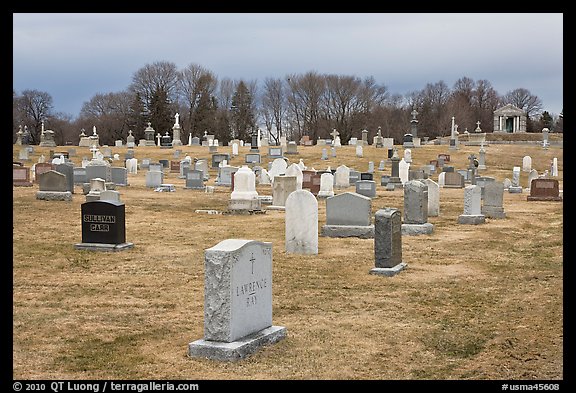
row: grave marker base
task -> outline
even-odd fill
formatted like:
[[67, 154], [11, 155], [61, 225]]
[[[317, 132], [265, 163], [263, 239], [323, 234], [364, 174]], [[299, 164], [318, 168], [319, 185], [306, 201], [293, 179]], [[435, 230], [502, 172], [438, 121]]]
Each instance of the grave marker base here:
[[278, 342], [286, 337], [286, 328], [281, 326], [271, 326], [254, 333], [246, 336], [236, 341], [228, 343], [228, 342], [211, 341], [200, 339], [190, 343], [188, 347], [188, 356], [206, 358], [214, 360], [227, 361], [236, 361], [244, 358], [254, 353], [262, 346]]
[[402, 262], [397, 265], [391, 268], [380, 268], [376, 267], [371, 269], [369, 273], [375, 275], [381, 275], [389, 277], [393, 276], [397, 274], [401, 271], [405, 269], [408, 265], [404, 262]]
[[78, 243], [74, 245], [74, 248], [79, 250], [102, 251], [121, 251], [127, 249], [133, 248], [133, 243], [129, 242], [125, 243], [118, 244], [96, 243]]

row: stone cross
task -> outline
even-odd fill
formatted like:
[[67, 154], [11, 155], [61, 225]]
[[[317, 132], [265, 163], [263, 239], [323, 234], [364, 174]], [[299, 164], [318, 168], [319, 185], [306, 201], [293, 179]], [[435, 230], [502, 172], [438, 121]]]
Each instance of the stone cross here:
[[336, 138], [339, 134], [339, 132], [335, 129], [334, 128], [332, 133], [329, 134], [332, 135], [333, 139], [335, 140]]
[[417, 117], [418, 113], [415, 109], [411, 112], [412, 118], [412, 120], [416, 120], [416, 115]]
[[129, 130], [129, 136], [132, 136], [132, 130]]
[[168, 131], [166, 131], [165, 136], [169, 137], [169, 135]]
[[85, 133], [85, 129], [83, 128], [82, 127], [80, 137], [84, 137], [86, 136]]
[[157, 145], [160, 146], [160, 143], [161, 135], [159, 132], [156, 137], [157, 139]]
[[151, 122], [146, 123], [148, 124], [148, 127], [151, 127]]
[[98, 151], [98, 147], [97, 149], [95, 145], [91, 145], [93, 146], [89, 149], [92, 153], [93, 155], [93, 157], [91, 158], [96, 159], [96, 154]]
[[94, 124], [93, 129], [93, 135], [96, 136], [97, 135], [96, 131], [96, 127]]

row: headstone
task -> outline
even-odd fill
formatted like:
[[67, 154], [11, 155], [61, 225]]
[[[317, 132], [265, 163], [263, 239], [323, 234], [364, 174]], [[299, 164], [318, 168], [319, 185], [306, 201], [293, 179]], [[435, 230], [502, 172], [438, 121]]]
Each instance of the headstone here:
[[272, 243], [240, 239], [227, 239], [204, 251], [204, 262], [205, 281], [204, 290], [204, 338], [188, 344], [188, 356], [198, 358], [205, 358], [222, 361], [235, 361], [245, 358], [258, 350], [261, 346], [275, 343], [286, 337], [286, 327], [272, 325]]
[[445, 174], [444, 179], [444, 188], [464, 188], [465, 186], [465, 180], [463, 176], [458, 172], [442, 172]]
[[70, 163], [65, 163], [67, 164], [63, 164], [55, 165], [54, 168], [57, 172], [64, 174], [66, 177], [66, 182], [67, 184], [66, 191], [70, 191], [73, 195], [74, 193], [74, 168], [72, 164]]
[[100, 200], [100, 193], [106, 189], [106, 181], [101, 178], [94, 178], [89, 180], [89, 185], [88, 192], [85, 192], [86, 196], [86, 202], [94, 201], [96, 200]]
[[379, 164], [378, 170], [380, 171], [384, 171], [385, 169], [385, 160], [381, 160]]
[[21, 160], [25, 161], [29, 160], [29, 152], [27, 148], [25, 147], [24, 147], [19, 150], [19, 154], [18, 159]]
[[322, 155], [321, 159], [324, 160], [328, 160], [328, 157], [327, 150], [328, 149], [324, 148], [322, 150]]
[[405, 149], [404, 152], [404, 161], [407, 163], [412, 163], [411, 149]]
[[121, 202], [120, 199], [120, 192], [119, 192], [115, 190], [105, 190], [100, 192], [100, 200], [105, 201]]
[[296, 176], [276, 176], [273, 183], [272, 192], [272, 196], [273, 200], [272, 204], [272, 208], [281, 207], [285, 207], [286, 200], [291, 193], [297, 190], [297, 180]]
[[336, 152], [336, 148], [335, 147], [331, 147], [331, 157], [335, 158], [337, 156]]
[[89, 182], [86, 175], [86, 169], [81, 167], [74, 167], [73, 170], [74, 184], [80, 184], [87, 183]]
[[275, 177], [277, 176], [284, 175], [286, 171], [287, 167], [287, 165], [286, 161], [282, 158], [277, 158], [272, 161], [271, 167], [268, 171], [271, 181], [273, 182]]
[[351, 185], [355, 185], [356, 182], [360, 180], [360, 172], [356, 171], [357, 170], [350, 169], [349, 172], [349, 184]]
[[347, 192], [331, 197], [326, 200], [326, 224], [322, 228], [322, 236], [331, 237], [347, 237], [370, 238], [374, 238], [374, 225], [371, 224], [371, 207], [372, 205], [371, 198], [352, 192]]
[[356, 182], [355, 181], [355, 185], [356, 193], [370, 198], [375, 198], [376, 196], [376, 185], [375, 181], [369, 180], [360, 180]]
[[373, 180], [373, 173], [366, 172], [362, 172], [361, 174], [360, 172], [360, 180]]
[[283, 153], [282, 147], [275, 147], [271, 146], [269, 147], [268, 148], [268, 157], [271, 158], [281, 158], [283, 157]]
[[483, 143], [480, 148], [479, 153], [478, 164], [479, 164], [477, 169], [481, 170], [485, 170], [486, 169], [485, 160], [485, 154], [486, 152], [484, 148]]
[[381, 175], [381, 186], [382, 186], [386, 187], [389, 181], [391, 176], [387, 175]]
[[351, 137], [348, 143], [348, 145], [356, 146], [357, 144], [357, 139], [356, 137], [352, 137], [352, 139]]
[[230, 196], [229, 211], [236, 214], [246, 214], [255, 211], [261, 210], [261, 204], [256, 190], [255, 173], [246, 165], [242, 165], [234, 174], [233, 186], [234, 188]]
[[296, 178], [297, 183], [296, 185], [296, 189], [302, 189], [303, 178], [303, 174], [301, 169], [299, 165], [295, 163], [291, 163], [286, 169], [285, 172], [285, 176], [295, 176]]
[[400, 160], [397, 154], [396, 149], [393, 149], [393, 155], [391, 159], [391, 175], [386, 185], [386, 191], [392, 191], [398, 188], [402, 188], [403, 183], [399, 176], [400, 172], [399, 163], [400, 165]]
[[338, 188], [346, 188], [350, 186], [350, 169], [345, 165], [341, 165], [337, 167], [335, 174], [335, 187]]
[[563, 199], [559, 194], [559, 183], [557, 179], [543, 178], [532, 179], [532, 183], [530, 189], [530, 194], [527, 198], [528, 201], [562, 201]]
[[476, 225], [485, 223], [485, 217], [481, 211], [481, 191], [480, 186], [476, 185], [467, 185], [464, 190], [464, 213], [458, 217], [458, 224], [467, 224]]
[[132, 134], [132, 130], [129, 130], [129, 134], [127, 137], [127, 142], [126, 144], [127, 148], [134, 148], [135, 146], [135, 138]]
[[538, 170], [532, 169], [528, 175], [527, 186], [528, 191], [529, 191], [532, 183], [532, 180], [538, 178], [539, 176], [539, 175], [537, 171]]
[[320, 179], [320, 188], [317, 195], [320, 198], [328, 198], [334, 196], [333, 186], [334, 184], [334, 176], [330, 173], [322, 173]]
[[219, 168], [220, 163], [225, 160], [228, 162], [230, 161], [230, 155], [226, 153], [219, 153], [215, 154], [212, 154], [212, 158], [211, 165], [212, 168]]
[[179, 174], [178, 178], [182, 179], [186, 179], [187, 175], [191, 168], [191, 160], [183, 159], [185, 160], [180, 161], [179, 169]]
[[428, 177], [427, 176], [425, 173], [424, 169], [410, 169], [408, 175], [408, 180], [422, 180]]
[[261, 163], [261, 157], [259, 153], [249, 153], [245, 155], [245, 163], [250, 164], [257, 164]]
[[149, 169], [149, 164], [150, 166], [151, 159], [147, 158], [143, 158], [140, 167], [140, 169]]
[[439, 216], [440, 210], [440, 188], [439, 184], [428, 178], [421, 181], [428, 186], [428, 217], [435, 217]]
[[414, 146], [413, 139], [413, 135], [409, 133], [403, 135], [403, 147], [406, 148], [413, 148]]
[[68, 189], [68, 185], [67, 176], [55, 170], [50, 170], [50, 171], [43, 173], [37, 177], [39, 185], [39, 190], [36, 194], [36, 199], [40, 200], [57, 201], [72, 201], [72, 193]]
[[26, 187], [30, 187], [34, 184], [30, 180], [30, 168], [22, 166], [13, 166], [13, 186], [18, 187], [22, 186]]
[[356, 157], [361, 158], [363, 157], [363, 146], [359, 144], [357, 145], [356, 146]]
[[309, 191], [304, 189], [291, 192], [286, 200], [285, 209], [285, 245], [286, 253], [291, 254], [318, 254], [318, 202], [315, 196]]
[[287, 147], [286, 154], [298, 154], [297, 145], [295, 141], [290, 141], [289, 143], [288, 141]]
[[399, 171], [399, 177], [402, 184], [406, 183], [409, 179], [409, 173], [410, 163], [408, 163], [402, 158], [399, 163], [398, 165]]
[[121, 140], [115, 140], [115, 147], [122, 147], [123, 145], [123, 141]]
[[[373, 161], [369, 161], [368, 166], [368, 171], [367, 171], [368, 173], [373, 174], [374, 172], [374, 163]], [[371, 180], [373, 179], [369, 179], [367, 180]]]
[[414, 235], [431, 234], [434, 228], [433, 224], [427, 222], [428, 218], [428, 185], [418, 180], [414, 180], [404, 183], [404, 218], [401, 230], [402, 230], [402, 235]]
[[486, 176], [481, 176], [476, 178], [476, 185], [479, 185], [481, 188], [481, 199], [484, 200], [485, 191], [485, 187], [488, 183], [496, 181], [495, 180], [495, 178]]
[[201, 170], [192, 169], [187, 172], [186, 177], [185, 189], [194, 189], [201, 190], [205, 188], [204, 183], [203, 171]]
[[552, 161], [551, 170], [550, 172], [552, 177], [558, 177], [558, 161], [557, 157], [554, 157]]
[[151, 188], [156, 188], [160, 186], [160, 185], [164, 183], [164, 174], [162, 170], [157, 170], [157, 166], [150, 165], [150, 169], [145, 175], [145, 181], [146, 187]]
[[259, 184], [265, 185], [269, 185], [271, 184], [271, 180], [268, 172], [266, 169], [262, 169], [260, 173], [259, 180]]
[[162, 166], [162, 171], [165, 168], [169, 168], [170, 164], [170, 161], [166, 159], [159, 159], [158, 161]]
[[198, 137], [192, 137], [191, 140], [191, 145], [194, 146], [199, 146], [200, 144], [200, 138]]
[[138, 166], [138, 160], [135, 158], [128, 158], [130, 159], [126, 159], [125, 163], [128, 174], [137, 174]]
[[532, 168], [532, 160], [530, 156], [524, 156], [522, 162], [522, 171], [526, 172], [530, 172]]
[[543, 128], [542, 131], [542, 148], [547, 149], [549, 145], [548, 140], [549, 129], [547, 128]]
[[75, 249], [83, 250], [104, 251], [118, 251], [133, 248], [133, 243], [126, 241], [125, 214], [125, 205], [121, 202], [97, 200], [83, 203], [81, 206], [82, 238], [82, 243], [75, 244]]
[[485, 184], [483, 188], [484, 194], [483, 203], [481, 207], [481, 213], [486, 217], [497, 219], [502, 219], [506, 217], [503, 207], [503, 199], [504, 187], [503, 183], [494, 181]]
[[215, 184], [219, 186], [226, 186], [230, 187], [232, 184], [232, 179], [234, 175], [239, 168], [234, 166], [226, 166], [224, 167], [220, 167], [219, 170], [218, 177]]
[[[389, 150], [393, 149], [394, 147], [394, 139], [392, 138], [383, 138], [383, 147]], [[391, 155], [388, 157], [391, 158]]]
[[508, 187], [509, 194], [510, 193], [522, 193], [522, 188], [519, 183], [520, 177], [520, 167], [516, 166], [513, 167], [513, 172], [512, 183], [510, 187]]
[[204, 159], [200, 159], [194, 164], [194, 168], [203, 172], [203, 178], [206, 182], [207, 179], [208, 181], [210, 177], [208, 168], [208, 164], [206, 160]]
[[381, 275], [390, 277], [395, 275], [407, 267], [407, 264], [402, 261], [402, 244], [401, 217], [400, 212], [396, 209], [387, 207], [377, 211], [375, 215], [374, 247], [375, 255], [375, 267], [370, 270], [370, 274]]
[[233, 143], [232, 146], [232, 154], [233, 156], [237, 156], [238, 155], [239, 145], [238, 143]]

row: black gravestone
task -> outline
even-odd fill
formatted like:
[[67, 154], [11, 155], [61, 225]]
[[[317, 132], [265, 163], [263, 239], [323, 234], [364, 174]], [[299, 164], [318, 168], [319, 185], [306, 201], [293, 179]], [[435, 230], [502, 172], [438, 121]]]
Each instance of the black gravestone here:
[[82, 203], [81, 208], [82, 236], [82, 243], [76, 244], [74, 248], [79, 249], [115, 251], [133, 247], [133, 243], [126, 243], [125, 224], [125, 207], [124, 203], [115, 201], [109, 201], [98, 200]]
[[388, 148], [387, 157], [389, 159], [391, 159], [393, 155], [394, 151], [392, 148]]
[[361, 173], [360, 176], [360, 180], [368, 180], [372, 181], [373, 179], [373, 174], [371, 173]]

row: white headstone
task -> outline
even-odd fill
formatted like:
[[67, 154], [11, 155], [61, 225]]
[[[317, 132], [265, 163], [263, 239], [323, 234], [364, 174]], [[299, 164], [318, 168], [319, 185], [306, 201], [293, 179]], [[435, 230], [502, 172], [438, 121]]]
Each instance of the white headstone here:
[[335, 177], [335, 186], [338, 188], [346, 188], [350, 186], [349, 180], [350, 174], [350, 169], [345, 165], [341, 165], [336, 168]]
[[405, 149], [404, 152], [404, 159], [406, 163], [411, 163], [412, 161], [411, 153], [411, 149]]
[[558, 177], [558, 161], [557, 157], [554, 157], [552, 162], [551, 175], [552, 176], [554, 177]]
[[255, 187], [255, 175], [253, 171], [246, 165], [241, 165], [243, 166], [234, 173], [234, 190], [231, 194], [230, 198], [233, 200], [248, 200], [257, 198], [258, 194]]
[[319, 198], [326, 198], [334, 196], [333, 185], [334, 187], [334, 176], [330, 173], [322, 173], [320, 179], [320, 189], [317, 195], [318, 195]]
[[238, 143], [233, 143], [232, 146], [232, 155], [236, 156], [238, 155], [238, 151], [239, 147]]
[[530, 156], [524, 156], [522, 162], [522, 171], [526, 172], [530, 172], [532, 168], [532, 160]]
[[444, 187], [445, 185], [445, 173], [447, 172], [441, 172], [438, 176], [438, 183], [439, 187]]
[[287, 165], [286, 161], [282, 158], [277, 158], [273, 160], [270, 170], [269, 171], [268, 170], [272, 183], [275, 176], [284, 175], [286, 171], [287, 167]]
[[435, 217], [439, 216], [440, 206], [440, 188], [438, 184], [431, 179], [430, 178], [422, 180], [420, 180], [428, 186], [428, 217]]
[[271, 183], [270, 177], [268, 172], [264, 167], [260, 172], [259, 180], [259, 184], [266, 185], [270, 185]]
[[361, 144], [357, 144], [356, 147], [356, 157], [361, 158], [363, 157], [363, 146]]
[[315, 196], [309, 190], [298, 190], [291, 193], [286, 200], [285, 209], [285, 243], [286, 253], [303, 254], [318, 254], [318, 202]]
[[399, 163], [399, 177], [402, 183], [403, 184], [409, 180], [409, 172], [410, 164], [405, 161], [403, 157]]
[[297, 180], [297, 188], [295, 189], [299, 190], [302, 189], [303, 175], [302, 171], [299, 165], [295, 163], [293, 163], [289, 165], [285, 171], [285, 176], [295, 176]]

